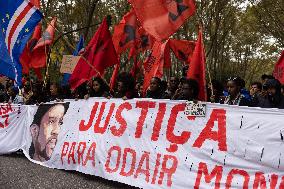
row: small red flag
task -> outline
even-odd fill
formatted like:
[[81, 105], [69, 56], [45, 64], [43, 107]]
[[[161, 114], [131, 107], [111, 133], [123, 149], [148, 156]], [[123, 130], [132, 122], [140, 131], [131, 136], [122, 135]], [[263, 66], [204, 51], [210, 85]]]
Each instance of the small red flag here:
[[42, 36], [38, 41], [32, 52], [32, 58], [30, 63], [31, 67], [36, 68], [41, 68], [46, 66], [46, 60], [48, 52], [50, 47], [53, 42], [55, 33], [55, 27], [57, 18], [53, 18], [53, 19]]
[[93, 77], [98, 76], [102, 76], [106, 68], [114, 65], [118, 63], [118, 58], [112, 41], [112, 37], [109, 30], [106, 17], [97, 31], [91, 40], [86, 48], [84, 53], [77, 64], [69, 81], [72, 89], [76, 88], [86, 81], [90, 80]]
[[284, 51], [282, 51], [281, 55], [278, 61], [275, 65], [274, 71], [273, 73], [274, 77], [280, 81], [282, 85], [283, 83], [284, 85]]
[[118, 76], [119, 71], [120, 67], [120, 63], [116, 64], [111, 78], [110, 81], [110, 89], [113, 90], [114, 90], [117, 76]]
[[186, 40], [182, 40], [170, 39], [169, 41], [171, 50], [172, 50], [178, 60], [179, 59], [181, 61], [187, 62], [189, 58], [189, 56], [191, 57], [195, 47], [195, 42]]
[[199, 94], [198, 96], [199, 100], [204, 101], [208, 100], [207, 99], [206, 85], [205, 66], [205, 55], [203, 43], [202, 30], [200, 29], [197, 42], [193, 53], [189, 68], [187, 75], [187, 77], [191, 79], [195, 79], [198, 82], [199, 86]]
[[137, 35], [137, 18], [135, 14], [134, 10], [132, 10], [126, 14], [118, 25], [115, 26], [113, 36], [113, 40], [114, 46], [116, 50], [117, 54], [119, 54], [126, 50], [128, 48], [129, 48], [134, 45]]
[[22, 70], [24, 74], [28, 74], [29, 72], [30, 67], [30, 63], [33, 57], [33, 53], [32, 52], [34, 48], [41, 36], [41, 24], [38, 24], [35, 29], [35, 30], [31, 39], [27, 44], [24, 49], [24, 50], [20, 57], [20, 62], [23, 68], [23, 70]]
[[152, 52], [149, 56], [144, 63], [144, 82], [143, 87], [144, 93], [146, 92], [150, 84], [152, 77], [157, 77], [161, 78], [163, 75], [163, 70], [165, 62], [166, 61], [170, 61], [165, 59], [170, 58], [168, 54], [167, 56], [167, 53], [165, 57], [165, 52], [168, 47], [168, 41], [162, 44], [161, 42], [156, 41], [153, 46], [152, 51]]
[[180, 26], [184, 23], [186, 19], [192, 16], [195, 12], [195, 5], [194, 0], [128, 0], [132, 5], [134, 9], [136, 14], [144, 29], [155, 38], [160, 41], [167, 39], [174, 33], [178, 30]]

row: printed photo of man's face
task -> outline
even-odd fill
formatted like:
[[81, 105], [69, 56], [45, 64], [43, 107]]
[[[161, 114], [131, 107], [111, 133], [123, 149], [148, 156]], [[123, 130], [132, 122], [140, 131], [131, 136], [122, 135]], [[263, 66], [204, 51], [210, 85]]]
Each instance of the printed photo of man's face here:
[[35, 160], [43, 162], [48, 161], [51, 157], [55, 147], [57, 143], [57, 138], [61, 130], [63, 122], [63, 118], [69, 107], [69, 103], [64, 103], [60, 104], [48, 104], [40, 105], [34, 117], [33, 123], [30, 128], [32, 139], [32, 143], [29, 152], [31, 158]]

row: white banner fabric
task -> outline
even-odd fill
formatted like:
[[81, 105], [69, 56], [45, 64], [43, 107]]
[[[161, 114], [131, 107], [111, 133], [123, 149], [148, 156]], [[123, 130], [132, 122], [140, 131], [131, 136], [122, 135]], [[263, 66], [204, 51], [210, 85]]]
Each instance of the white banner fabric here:
[[[88, 100], [73, 101], [35, 106], [12, 106], [12, 112], [7, 112], [1, 109], [3, 115], [9, 114], [8, 125], [0, 129], [0, 153], [5, 154], [22, 148], [27, 158], [34, 162], [47, 167], [68, 170], [74, 170], [142, 188], [207, 188], [280, 188], [284, 188], [284, 112], [279, 110], [242, 107], [213, 104], [206, 104], [206, 117], [187, 116], [184, 112], [186, 108], [186, 102], [180, 101], [137, 99], [126, 101], [115, 99], [92, 98]], [[0, 123], [5, 123], [5, 118], [0, 116]]]

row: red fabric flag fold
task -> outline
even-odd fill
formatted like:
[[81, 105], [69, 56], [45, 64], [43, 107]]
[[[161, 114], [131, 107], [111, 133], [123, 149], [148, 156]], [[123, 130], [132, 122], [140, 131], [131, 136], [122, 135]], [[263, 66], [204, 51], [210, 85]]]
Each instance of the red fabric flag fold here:
[[137, 35], [137, 18], [134, 11], [132, 10], [126, 14], [118, 25], [115, 26], [113, 36], [113, 40], [114, 46], [116, 50], [117, 54], [119, 54], [126, 50], [128, 48], [129, 48], [134, 45]]
[[194, 0], [128, 0], [131, 4], [134, 9], [136, 14], [144, 29], [155, 38], [160, 41], [166, 40], [174, 33], [175, 33], [184, 22], [195, 13], [195, 4]]
[[275, 65], [275, 67], [273, 73], [274, 77], [280, 81], [282, 85], [283, 83], [284, 85], [284, 52], [283, 50], [279, 59]]
[[49, 25], [48, 26], [46, 30], [43, 34], [41, 38], [39, 39], [37, 43], [33, 49], [32, 54], [32, 58], [30, 64], [31, 67], [36, 68], [41, 68], [46, 66], [46, 60], [48, 52], [50, 47], [53, 42], [55, 33], [55, 27], [57, 18], [53, 18], [53, 19]]
[[199, 91], [198, 100], [205, 101], [207, 100], [206, 83], [206, 78], [205, 71], [206, 73], [205, 62], [205, 53], [203, 43], [202, 29], [199, 32], [198, 38], [191, 60], [189, 68], [187, 75], [187, 77], [191, 79], [195, 79], [198, 82], [199, 86]]
[[77, 64], [69, 81], [72, 90], [73, 90], [86, 81], [90, 80], [93, 77], [97, 76], [101, 76], [104, 74], [104, 70], [108, 67], [118, 64], [118, 58], [113, 44], [112, 37], [109, 30], [106, 17], [97, 31], [91, 40], [86, 48], [84, 53]]
[[165, 63], [165, 62], [170, 61], [170, 57], [168, 53], [167, 55], [167, 49], [169, 49], [168, 45], [168, 41], [162, 44], [161, 42], [156, 41], [153, 46], [151, 54], [148, 57], [144, 63], [144, 82], [143, 84], [144, 94], [148, 88], [150, 84], [150, 79], [151, 81], [152, 77], [157, 77], [161, 78], [163, 75], [163, 70]]
[[111, 78], [110, 81], [110, 89], [113, 90], [114, 90], [117, 76], [118, 76], [119, 71], [120, 67], [120, 63], [116, 64]]
[[179, 59], [181, 61], [187, 62], [189, 58], [190, 57], [191, 57], [195, 47], [195, 43], [194, 41], [182, 40], [170, 39], [169, 41], [170, 45], [170, 49], [172, 50], [178, 60]]
[[[20, 62], [22, 66], [23, 69], [22, 70], [23, 74], [29, 74], [30, 64], [31, 61], [33, 48], [34, 48], [41, 36], [41, 30], [42, 26], [40, 22], [36, 27], [35, 29], [32, 37], [27, 44], [22, 53], [20, 57]], [[36, 7], [39, 9], [40, 7], [40, 0], [31, 0], [30, 2]]]

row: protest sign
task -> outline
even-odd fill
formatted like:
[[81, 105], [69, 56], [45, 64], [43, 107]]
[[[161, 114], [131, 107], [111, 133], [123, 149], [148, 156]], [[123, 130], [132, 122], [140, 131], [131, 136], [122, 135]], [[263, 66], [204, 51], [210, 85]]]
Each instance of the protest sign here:
[[67, 73], [72, 74], [80, 58], [80, 56], [67, 55], [63, 55], [62, 64], [61, 63], [60, 73]]

